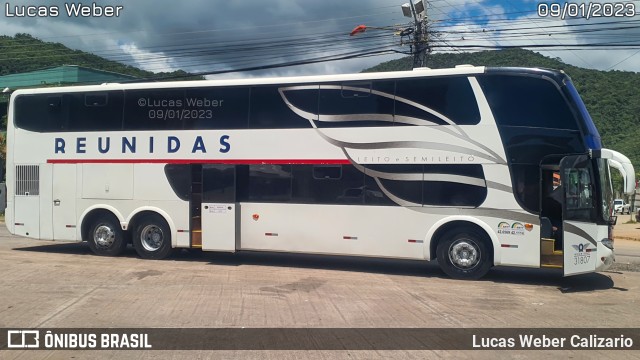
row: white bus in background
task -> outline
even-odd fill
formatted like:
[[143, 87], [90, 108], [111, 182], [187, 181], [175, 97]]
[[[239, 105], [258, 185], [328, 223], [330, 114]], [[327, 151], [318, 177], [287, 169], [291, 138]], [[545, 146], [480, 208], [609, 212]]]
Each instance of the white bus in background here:
[[609, 164], [610, 160], [626, 175], [626, 184], [635, 184], [633, 167], [624, 155], [602, 148], [599, 135], [571, 81], [563, 72], [538, 69], [459, 66], [453, 69], [284, 78], [160, 83], [115, 84], [21, 90], [14, 92], [10, 100], [7, 154], [7, 227], [12, 234], [45, 240], [86, 241], [97, 255], [119, 255], [130, 242], [142, 258], [159, 259], [170, 255], [172, 248], [200, 248], [205, 251], [274, 251], [435, 260], [452, 278], [480, 278], [494, 265], [562, 268], [566, 276], [609, 268], [614, 258], [610, 228], [615, 222]]

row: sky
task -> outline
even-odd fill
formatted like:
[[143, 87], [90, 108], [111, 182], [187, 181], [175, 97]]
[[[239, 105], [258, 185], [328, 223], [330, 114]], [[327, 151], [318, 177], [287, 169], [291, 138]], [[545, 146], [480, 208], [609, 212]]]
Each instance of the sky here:
[[[154, 72], [181, 70], [197, 73], [219, 72], [309, 60], [318, 61], [312, 64], [211, 75], [210, 78], [328, 74], [357, 72], [384, 61], [401, 57], [410, 51], [406, 38], [396, 34], [412, 26], [413, 19], [404, 17], [401, 10], [402, 0], [321, 0], [244, 0], [240, 1], [202, 0], [169, 1], [159, 0], [97, 0], [99, 6], [121, 7], [118, 17], [68, 16], [66, 6], [77, 5], [81, 2], [50, 0], [36, 17], [19, 16], [27, 6], [42, 5], [42, 1], [28, 0], [3, 1], [3, 13], [0, 17], [0, 34], [12, 36], [17, 33], [27, 33], [44, 41], [55, 42]], [[618, 12], [619, 17], [604, 13], [605, 9], [589, 19], [551, 16], [547, 2], [540, 6], [538, 1], [478, 0], [433, 0], [428, 2], [426, 9], [430, 43], [434, 52], [459, 52], [511, 46], [533, 46], [532, 50], [577, 66], [605, 70], [613, 69], [640, 72], [640, 13], [640, 1], [629, 2], [635, 9], [610, 9]], [[349, 37], [350, 30], [361, 24], [368, 26], [366, 32]], [[568, 11], [581, 11], [577, 4], [583, 3], [585, 12], [589, 2], [573, 2]], [[324, 61], [330, 59], [352, 57], [362, 55], [348, 60]], [[58, 17], [52, 16], [52, 7], [58, 7]]]

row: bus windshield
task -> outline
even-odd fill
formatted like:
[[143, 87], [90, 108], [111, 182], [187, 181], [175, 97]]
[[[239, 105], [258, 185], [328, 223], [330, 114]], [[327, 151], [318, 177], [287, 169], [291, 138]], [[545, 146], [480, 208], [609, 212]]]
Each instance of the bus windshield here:
[[583, 128], [586, 144], [591, 149], [602, 149], [602, 144], [601, 139], [598, 130], [597, 130], [593, 121], [576, 89], [571, 81], [567, 80], [564, 88], [567, 91], [573, 105], [579, 113], [581, 122], [583, 123]]

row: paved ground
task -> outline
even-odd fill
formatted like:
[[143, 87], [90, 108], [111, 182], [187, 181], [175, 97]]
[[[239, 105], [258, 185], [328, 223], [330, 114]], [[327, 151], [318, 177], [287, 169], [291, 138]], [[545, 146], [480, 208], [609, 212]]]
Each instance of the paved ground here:
[[[166, 261], [145, 261], [137, 258], [131, 248], [124, 257], [106, 258], [93, 256], [86, 245], [53, 243], [12, 237], [0, 226], [0, 327], [250, 327], [308, 327], [312, 328], [343, 327], [405, 327], [454, 328], [493, 327], [548, 328], [638, 327], [640, 319], [640, 272], [615, 271], [564, 278], [555, 270], [499, 268], [492, 271], [483, 281], [473, 282], [451, 280], [443, 275], [436, 264], [406, 261], [261, 253], [226, 254], [182, 252]], [[6, 351], [0, 354], [1, 359], [30, 358], [196, 358], [331, 358], [367, 359], [377, 357], [412, 358], [438, 357], [455, 358], [495, 358], [495, 352], [445, 351], [333, 351], [327, 352], [275, 351], [163, 352], [157, 351], [101, 352], [63, 351]], [[573, 351], [561, 355], [584, 358], [636, 358], [639, 354], [631, 352]], [[538, 358], [561, 354], [553, 351], [522, 351], [515, 354], [520, 358]], [[640, 242], [620, 241], [615, 246], [629, 246], [629, 255], [639, 254]], [[624, 227], [633, 235], [636, 229]]]
[[640, 224], [636, 223], [619, 223], [614, 230], [615, 243], [614, 244], [616, 255], [616, 263], [612, 268], [612, 270], [632, 271], [640, 271]]
[[[619, 218], [619, 222], [614, 228], [614, 237], [617, 239], [624, 239], [631, 240], [640, 241], [640, 223], [622, 223], [621, 218]], [[629, 220], [625, 218], [624, 220]]]

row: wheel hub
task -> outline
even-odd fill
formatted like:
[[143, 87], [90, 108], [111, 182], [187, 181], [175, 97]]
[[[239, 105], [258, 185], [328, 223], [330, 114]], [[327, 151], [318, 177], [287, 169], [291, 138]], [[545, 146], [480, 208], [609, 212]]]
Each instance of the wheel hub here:
[[466, 240], [459, 240], [451, 245], [449, 252], [449, 258], [452, 264], [456, 267], [460, 269], [467, 270], [477, 265], [480, 261], [480, 253], [478, 249], [476, 244], [470, 241]]
[[162, 229], [157, 226], [153, 225], [146, 225], [142, 231], [140, 237], [141, 243], [145, 250], [152, 252], [158, 250], [162, 247], [164, 240], [164, 235]]
[[94, 235], [94, 241], [97, 247], [102, 249], [106, 249], [110, 248], [113, 244], [115, 240], [115, 231], [107, 225], [101, 225], [96, 228]]

